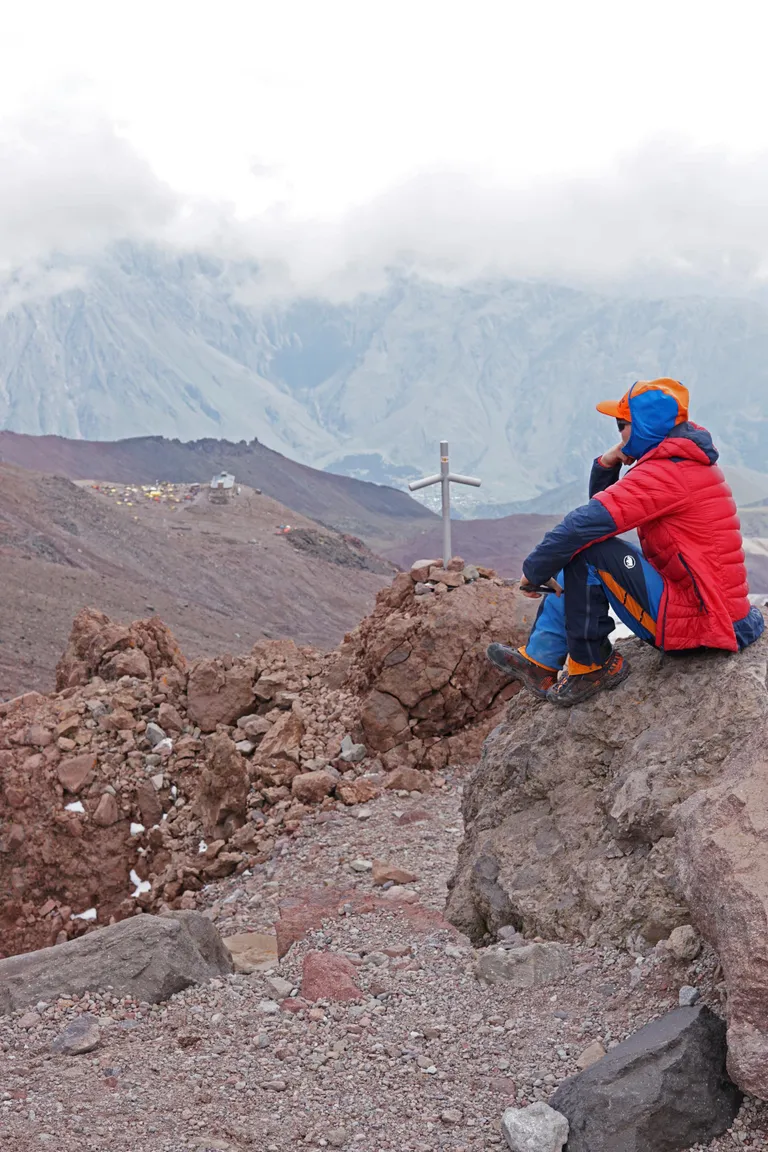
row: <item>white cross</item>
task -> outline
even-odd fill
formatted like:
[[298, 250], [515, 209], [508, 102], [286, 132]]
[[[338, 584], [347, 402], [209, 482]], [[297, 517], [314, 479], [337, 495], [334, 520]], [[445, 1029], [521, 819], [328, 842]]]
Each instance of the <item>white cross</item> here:
[[409, 491], [415, 491], [437, 483], [441, 483], [441, 492], [443, 535], [443, 564], [446, 568], [452, 557], [450, 506], [450, 483], [457, 483], [477, 487], [481, 486], [481, 480], [451, 473], [449, 467], [448, 443], [443, 441], [440, 445], [440, 451], [441, 469], [440, 473], [414, 482], [409, 483]]

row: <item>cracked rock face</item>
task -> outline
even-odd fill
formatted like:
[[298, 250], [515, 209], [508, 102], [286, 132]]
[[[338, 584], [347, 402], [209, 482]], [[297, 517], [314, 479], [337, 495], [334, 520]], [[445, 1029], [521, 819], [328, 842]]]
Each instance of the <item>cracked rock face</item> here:
[[[361, 736], [366, 746], [381, 754], [386, 767], [394, 768], [403, 761], [397, 749], [407, 750], [410, 764], [441, 768], [449, 759], [475, 759], [484, 738], [506, 702], [518, 689], [486, 661], [485, 648], [494, 640], [522, 644], [536, 609], [510, 589], [490, 579], [456, 588], [448, 595], [424, 599], [415, 596], [412, 575], [402, 574], [378, 596], [375, 611], [360, 625], [354, 656], [355, 689], [362, 695]], [[464, 737], [453, 746], [450, 740], [461, 733]]]
[[736, 656], [711, 652], [661, 660], [659, 653], [634, 641], [622, 646], [632, 665], [632, 676], [618, 688], [571, 710], [561, 710], [522, 694], [510, 703], [505, 722], [492, 732], [464, 796], [465, 833], [448, 901], [447, 917], [477, 942], [495, 937], [505, 925], [550, 939], [624, 945], [629, 936], [642, 935], [649, 944], [665, 939], [678, 927], [692, 924], [714, 947], [721, 959], [728, 993], [728, 1069], [740, 1087], [768, 1099], [768, 771], [763, 739], [768, 719], [768, 638]]

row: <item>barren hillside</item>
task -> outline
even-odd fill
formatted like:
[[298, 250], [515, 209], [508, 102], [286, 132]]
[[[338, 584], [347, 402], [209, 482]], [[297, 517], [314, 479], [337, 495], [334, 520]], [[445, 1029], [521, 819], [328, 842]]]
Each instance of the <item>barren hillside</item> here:
[[[4, 593], [0, 634], [0, 699], [28, 689], [51, 690], [54, 667], [78, 610], [90, 604], [119, 617], [146, 616], [156, 610], [171, 625], [190, 655], [247, 650], [258, 638], [289, 636], [300, 642], [332, 647], [370, 609], [375, 593], [386, 581], [390, 568], [360, 546], [247, 488], [228, 507], [209, 504], [206, 490], [188, 500], [189, 485], [164, 489], [158, 500], [138, 488], [133, 494], [113, 485], [76, 484], [59, 476], [47, 476], [0, 464], [0, 579]], [[288, 523], [295, 532], [281, 536], [276, 529]]]
[[405, 493], [391, 488], [328, 473], [304, 466], [254, 441], [248, 444], [209, 439], [188, 443], [156, 437], [146, 437], [110, 442], [77, 441], [55, 436], [33, 437], [5, 431], [0, 432], [0, 460], [27, 468], [57, 473], [75, 480], [105, 477], [124, 483], [152, 484], [159, 480], [180, 483], [208, 483], [215, 472], [229, 471], [242, 483], [258, 489], [289, 508], [340, 531], [364, 537], [372, 546], [408, 538], [422, 527], [438, 521], [435, 515]]

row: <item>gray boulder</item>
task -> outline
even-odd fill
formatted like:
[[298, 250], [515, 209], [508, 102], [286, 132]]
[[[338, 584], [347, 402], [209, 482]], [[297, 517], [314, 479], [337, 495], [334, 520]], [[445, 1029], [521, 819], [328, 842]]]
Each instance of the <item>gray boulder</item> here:
[[[692, 923], [707, 936], [707, 927], [690, 914], [686, 892], [675, 877], [680, 843], [677, 814], [687, 799], [719, 782], [750, 731], [761, 732], [768, 723], [768, 692], [765, 685], [768, 636], [738, 655], [711, 652], [661, 660], [660, 653], [636, 641], [621, 642], [633, 668], [629, 679], [614, 692], [602, 693], [574, 709], [557, 709], [522, 692], [509, 703], [506, 719], [486, 740], [480, 764], [466, 786], [463, 803], [465, 831], [447, 905], [448, 918], [478, 944], [496, 935], [505, 922], [533, 937], [625, 946], [627, 936], [641, 933], [651, 945], [667, 937], [678, 926]], [[738, 764], [737, 775], [747, 771], [750, 765]]]
[[87, 990], [111, 988], [115, 996], [128, 996], [150, 1003], [159, 1002], [188, 987], [233, 972], [233, 963], [212, 921], [196, 912], [179, 912], [159, 917], [142, 914], [60, 945], [0, 960], [0, 1016], [35, 1003], [67, 995], [78, 996]]
[[569, 1128], [567, 1119], [544, 1102], [537, 1102], [525, 1108], [508, 1108], [502, 1116], [502, 1130], [507, 1144], [511, 1152], [560, 1152], [567, 1140]]
[[676, 1152], [699, 1143], [707, 1143], [728, 1129], [740, 1108], [742, 1095], [726, 1075], [726, 1025], [705, 1006], [677, 1009], [641, 1029], [585, 1071], [565, 1081], [550, 1100], [551, 1107], [565, 1116], [569, 1122], [568, 1152]]
[[57, 1054], [73, 1056], [89, 1053], [100, 1045], [100, 1030], [96, 1018], [89, 1014], [85, 1014], [69, 1022], [51, 1044], [51, 1051]]
[[567, 976], [572, 969], [572, 957], [567, 947], [556, 943], [531, 943], [509, 950], [502, 945], [486, 949], [481, 954], [476, 967], [476, 976], [489, 984], [504, 983], [513, 988], [526, 989], [548, 985]]

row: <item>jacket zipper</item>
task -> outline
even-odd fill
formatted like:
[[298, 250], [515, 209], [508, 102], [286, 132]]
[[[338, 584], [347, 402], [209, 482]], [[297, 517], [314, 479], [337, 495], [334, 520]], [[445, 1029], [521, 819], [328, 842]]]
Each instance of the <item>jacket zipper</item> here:
[[691, 580], [695, 592], [699, 600], [701, 612], [708, 613], [705, 603], [700, 591], [696, 580], [688, 564], [682, 554], [683, 553], [678, 552], [678, 557], [683, 565]]

